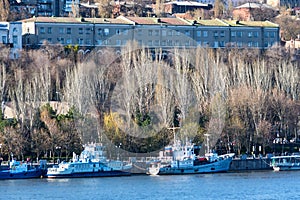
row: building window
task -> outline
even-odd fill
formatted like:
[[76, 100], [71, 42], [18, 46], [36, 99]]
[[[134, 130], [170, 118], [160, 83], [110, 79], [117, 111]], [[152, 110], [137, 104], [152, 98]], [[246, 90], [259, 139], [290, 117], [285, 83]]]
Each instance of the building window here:
[[208, 31], [203, 31], [203, 37], [208, 37]]
[[201, 41], [197, 41], [197, 46], [201, 46]]
[[155, 40], [154, 42], [154, 46], [159, 46], [159, 40]]
[[186, 36], [190, 36], [191, 35], [189, 30], [186, 30], [185, 33]]
[[253, 35], [253, 32], [248, 32], [248, 36], [250, 39]]
[[44, 27], [40, 27], [40, 32], [41, 34], [45, 34], [45, 28]]
[[248, 47], [252, 47], [253, 45], [252, 41], [248, 42]]
[[220, 37], [225, 37], [225, 32], [223, 31], [220, 32]]
[[155, 36], [159, 36], [159, 30], [155, 30], [154, 33]]
[[172, 36], [172, 30], [168, 30], [167, 33], [168, 36]]
[[214, 43], [214, 48], [218, 48], [219, 47], [219, 43], [220, 42], [216, 41]]
[[116, 44], [117, 46], [121, 46], [121, 40], [116, 40]]
[[270, 32], [269, 34], [270, 38], [275, 38], [275, 32]]
[[148, 46], [152, 46], [152, 40], [148, 40]]
[[44, 40], [43, 38], [39, 40], [39, 44], [43, 44]]
[[123, 31], [123, 35], [128, 35], [128, 30], [126, 29], [124, 30]]
[[98, 36], [99, 35], [102, 35], [102, 29], [99, 28], [97, 31]]
[[87, 45], [91, 45], [92, 44], [91, 39], [86, 39], [86, 43]]
[[81, 45], [83, 45], [84, 40], [81, 38], [78, 39], [78, 44]]
[[231, 33], [231, 37], [236, 37], [236, 31], [232, 31]]
[[254, 47], [258, 47], [258, 42], [254, 42], [253, 45]]
[[57, 39], [59, 43], [64, 44], [64, 38], [60, 37], [58, 38]]
[[185, 46], [190, 46], [190, 41], [188, 39], [185, 43]]
[[52, 43], [52, 38], [49, 38], [47, 39], [49, 43]]
[[142, 30], [141, 29], [137, 29], [139, 30], [137, 31], [139, 36], [143, 35], [142, 34]]
[[72, 44], [72, 39], [68, 38], [67, 40], [66, 38], [66, 44]]
[[15, 36], [14, 34], [13, 39], [13, 43], [14, 47], [16, 45], [18, 45], [18, 36]]
[[7, 36], [2, 36], [2, 43], [5, 44], [7, 43]]
[[218, 32], [216, 31], [214, 31], [214, 37], [218, 37]]
[[86, 34], [90, 34], [91, 32], [91, 28], [86, 28]]
[[109, 35], [109, 31], [110, 32], [108, 28], [105, 28], [104, 30], [104, 34], [105, 36]]
[[203, 47], [209, 47], [209, 42], [207, 41], [203, 41]]
[[152, 36], [152, 30], [148, 30], [148, 36]]
[[121, 33], [120, 29], [116, 29], [116, 35], [120, 35]]
[[269, 37], [269, 32], [264, 32], [264, 37], [267, 38]]
[[97, 40], [97, 45], [102, 45], [102, 40]]
[[179, 40], [176, 40], [174, 45], [176, 46], [180, 46], [180, 44]]
[[199, 29], [197, 32], [197, 37], [201, 37], [201, 31]]
[[225, 41], [220, 41], [219, 44], [220, 47], [225, 47]]
[[67, 28], [67, 34], [71, 34], [71, 28]]
[[241, 31], [237, 31], [237, 37], [241, 38], [242, 36], [242, 32]]
[[242, 47], [243, 45], [241, 41], [238, 41], [237, 43], [237, 47]]
[[52, 27], [48, 27], [48, 34], [52, 34]]
[[256, 31], [254, 32], [253, 33], [253, 37], [257, 38], [258, 36], [258, 32]]
[[79, 34], [83, 34], [83, 28], [79, 28]]
[[59, 28], [59, 34], [64, 34], [64, 28]]
[[162, 40], [161, 42], [161, 46], [166, 46], [166, 40]]
[[166, 30], [162, 30], [162, 36], [166, 36], [167, 35], [167, 31]]
[[271, 42], [265, 42], [264, 45], [264, 47], [270, 47], [274, 44]]
[[172, 46], [172, 40], [167, 40], [167, 44], [168, 46]]

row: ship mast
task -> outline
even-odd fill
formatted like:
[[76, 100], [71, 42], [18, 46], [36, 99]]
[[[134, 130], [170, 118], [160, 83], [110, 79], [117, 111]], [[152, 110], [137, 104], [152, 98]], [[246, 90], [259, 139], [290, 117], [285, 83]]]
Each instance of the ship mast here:
[[205, 153], [210, 153], [210, 144], [209, 140], [210, 134], [204, 134], [205, 137], [206, 135], [206, 142], [207, 152]]
[[176, 131], [174, 130], [179, 129], [181, 128], [179, 127], [171, 127], [167, 129], [172, 130], [173, 130], [173, 134], [174, 144], [176, 143]]

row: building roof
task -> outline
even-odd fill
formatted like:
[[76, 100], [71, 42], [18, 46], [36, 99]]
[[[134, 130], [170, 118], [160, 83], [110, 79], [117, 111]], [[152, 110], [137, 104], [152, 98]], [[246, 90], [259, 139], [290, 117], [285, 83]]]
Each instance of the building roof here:
[[229, 20], [222, 20], [225, 22], [229, 25], [232, 26], [241, 26], [258, 27], [272, 27], [277, 28], [280, 26], [277, 24], [273, 23], [269, 21], [245, 21]]
[[260, 8], [265, 9], [271, 9], [273, 10], [274, 8], [266, 4], [256, 3], [252, 3], [248, 2], [248, 3], [243, 4], [237, 7], [234, 8], [236, 9], [249, 8], [247, 9], [251, 8], [262, 9]]
[[159, 25], [163, 24], [170, 25], [189, 25], [191, 24], [187, 21], [180, 18], [163, 18], [145, 17], [125, 17], [129, 20], [136, 24], [145, 25]]
[[194, 25], [203, 26], [229, 26], [228, 24], [223, 21], [219, 19], [213, 19], [209, 20], [190, 20], [188, 21], [192, 21]]
[[35, 17], [28, 19], [22, 20], [22, 22], [29, 22], [52, 23], [84, 23], [107, 24], [112, 24], [143, 25], [153, 25], [184, 26], [188, 26], [192, 25], [199, 26], [239, 26], [262, 27], [274, 27], [278, 28], [280, 25], [273, 23], [269, 21], [248, 21], [226, 20], [217, 19], [205, 20], [189, 20], [181, 18], [166, 18], [144, 17], [127, 17], [121, 16], [116, 18], [82, 18], [60, 17]]
[[130, 24], [129, 22], [121, 18], [81, 18], [63, 17], [35, 17], [27, 19], [21, 21], [24, 22], [28, 22], [47, 23], [95, 23], [100, 24], [104, 23], [111, 24]]
[[165, 3], [165, 5], [168, 5], [175, 4], [179, 6], [194, 6], [205, 7], [209, 7], [209, 5], [207, 4], [205, 4], [193, 1], [173, 1], [171, 2]]

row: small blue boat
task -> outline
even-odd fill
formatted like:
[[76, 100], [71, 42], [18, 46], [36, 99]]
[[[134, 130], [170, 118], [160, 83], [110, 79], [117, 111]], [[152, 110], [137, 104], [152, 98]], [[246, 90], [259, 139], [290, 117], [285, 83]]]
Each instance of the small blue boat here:
[[47, 171], [46, 166], [46, 161], [40, 161], [40, 165], [38, 166], [33, 165], [30, 163], [17, 161], [13, 159], [10, 163], [9, 168], [10, 169], [1, 170], [0, 173], [0, 180], [3, 179], [25, 179], [36, 178], [40, 178], [45, 176]]

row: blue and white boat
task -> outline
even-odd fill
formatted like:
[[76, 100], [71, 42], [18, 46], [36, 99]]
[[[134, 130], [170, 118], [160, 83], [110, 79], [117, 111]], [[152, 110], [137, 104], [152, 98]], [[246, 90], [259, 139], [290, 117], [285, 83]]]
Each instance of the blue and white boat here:
[[33, 165], [30, 163], [17, 161], [13, 159], [12, 160], [9, 164], [9, 169], [1, 170], [0, 173], [0, 179], [24, 179], [37, 178], [41, 178], [45, 176], [47, 171], [46, 166], [46, 161], [42, 160], [40, 161], [40, 165], [38, 166]]
[[172, 146], [172, 156], [168, 158], [164, 158], [162, 157], [152, 162], [151, 161], [147, 170], [147, 174], [152, 175], [168, 175], [191, 174], [208, 173], [227, 172], [229, 169], [234, 155], [233, 153], [221, 155], [214, 153], [208, 153], [202, 157], [196, 156], [194, 152], [194, 148], [192, 144], [187, 144], [183, 146], [179, 145]]
[[272, 168], [273, 166], [274, 171], [287, 171], [300, 170], [300, 155], [291, 155], [289, 156], [277, 156], [271, 157], [272, 162], [271, 163]]
[[59, 178], [92, 177], [105, 177], [122, 176], [126, 176], [131, 175], [130, 171], [132, 167], [132, 163], [127, 163], [117, 160], [107, 160], [104, 154], [104, 146], [97, 144], [90, 144], [85, 146], [84, 150], [79, 157], [73, 152], [73, 159], [69, 162], [63, 162], [48, 169], [47, 176], [49, 178]]

